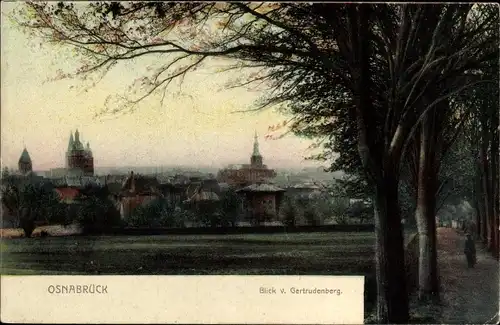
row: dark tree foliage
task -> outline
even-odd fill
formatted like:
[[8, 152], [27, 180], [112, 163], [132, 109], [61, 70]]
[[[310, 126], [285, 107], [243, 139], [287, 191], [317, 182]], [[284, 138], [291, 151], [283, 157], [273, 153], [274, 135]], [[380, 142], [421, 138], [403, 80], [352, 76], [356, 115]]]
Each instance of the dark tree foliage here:
[[64, 206], [60, 203], [56, 193], [49, 187], [43, 185], [45, 184], [36, 184], [30, 183], [22, 184], [18, 182], [13, 178], [10, 181], [7, 177], [3, 179], [2, 201], [6, 208], [16, 217], [20, 227], [23, 228], [26, 237], [30, 237], [35, 229], [38, 225], [59, 224], [67, 224], [70, 222], [67, 217], [64, 210]]
[[82, 202], [78, 209], [77, 216], [77, 221], [82, 227], [83, 232], [87, 234], [106, 232], [110, 230], [114, 227], [122, 226], [122, 223], [120, 214], [113, 202], [106, 197], [91, 196]]
[[228, 224], [234, 227], [238, 219], [242, 212], [242, 207], [243, 201], [241, 196], [233, 190], [230, 189], [221, 194], [220, 212], [225, 224]]
[[181, 217], [181, 214], [177, 212], [174, 206], [170, 205], [168, 201], [162, 198], [158, 198], [147, 204], [139, 206], [135, 209], [129, 222], [132, 226], [139, 227], [143, 227], [160, 228], [165, 227], [170, 228], [181, 227], [185, 224]]
[[280, 211], [280, 220], [284, 225], [286, 227], [294, 227], [299, 224], [301, 211], [298, 204], [291, 198], [285, 195]]

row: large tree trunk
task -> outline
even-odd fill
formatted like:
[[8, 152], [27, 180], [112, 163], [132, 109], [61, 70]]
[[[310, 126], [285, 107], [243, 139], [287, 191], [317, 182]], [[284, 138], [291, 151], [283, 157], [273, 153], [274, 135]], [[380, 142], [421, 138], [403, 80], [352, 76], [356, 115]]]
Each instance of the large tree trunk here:
[[471, 203], [476, 213], [475, 214], [475, 218], [474, 223], [475, 221], [475, 226], [473, 235], [475, 239], [479, 238], [480, 232], [480, 210], [479, 203], [477, 199], [478, 195], [478, 191], [476, 178], [477, 178], [476, 174], [474, 174], [474, 176], [472, 184], [472, 201]]
[[474, 202], [476, 214], [475, 221], [476, 227], [475, 225], [475, 230], [474, 234], [472, 234], [476, 239], [480, 237], [480, 232], [481, 220], [479, 204], [478, 203], [476, 199], [475, 202]]
[[408, 296], [406, 282], [406, 276], [404, 264], [404, 240], [399, 208], [398, 197], [398, 185], [397, 177], [391, 173], [386, 173], [385, 177], [376, 186], [376, 192], [374, 200], [375, 214], [376, 256], [377, 286], [378, 284], [377, 297], [377, 316], [380, 323], [405, 323], [409, 320], [408, 307]]
[[419, 300], [439, 299], [439, 283], [437, 263], [437, 246], [435, 217], [437, 188], [438, 166], [434, 162], [435, 152], [433, 152], [434, 146], [431, 137], [432, 129], [427, 117], [422, 123], [418, 164], [417, 189], [417, 201], [416, 216], [419, 239]]
[[483, 194], [485, 217], [485, 223], [483, 226], [485, 237], [483, 243], [489, 248], [491, 244], [492, 238], [491, 225], [492, 221], [491, 198], [490, 175], [490, 164], [488, 160], [488, 149], [487, 136], [483, 135], [482, 142], [483, 140], [480, 151], [480, 155], [482, 172], [482, 178]]
[[475, 197], [474, 202], [476, 213], [476, 225], [475, 234], [473, 234], [475, 237], [475, 239], [480, 239], [482, 235], [481, 228], [482, 230], [482, 216], [483, 212], [481, 210], [481, 204], [478, 199], [478, 193], [476, 190], [474, 193]]
[[20, 226], [23, 230], [25, 234], [25, 237], [30, 238], [32, 235], [36, 227], [35, 225], [35, 221], [34, 214], [32, 210], [28, 208], [23, 208], [21, 213]]
[[14, 224], [14, 228], [19, 228], [21, 227], [21, 223], [22, 209], [18, 207], [18, 208], [15, 209], [14, 216], [15, 217]]
[[375, 255], [377, 290], [377, 319], [379, 323], [407, 323], [409, 319], [409, 312], [408, 295], [406, 281], [403, 227], [402, 228], [398, 194], [398, 164], [388, 157], [381, 159], [378, 152], [371, 151], [368, 142], [368, 138], [363, 118], [360, 113], [357, 117], [358, 127], [358, 150], [364, 167], [373, 183], [375, 190], [374, 198], [375, 226]]
[[[490, 230], [491, 238], [489, 244], [489, 249], [492, 253], [494, 257], [498, 257], [499, 252], [498, 231], [499, 233], [498, 226], [499, 226], [498, 221], [499, 214], [498, 211], [498, 194], [499, 196], [498, 187], [498, 182], [497, 178], [498, 172], [498, 141], [498, 137], [494, 135], [491, 142], [491, 149], [490, 176], [491, 174], [490, 183], [491, 195], [490, 199], [491, 207], [491, 215]], [[497, 127], [497, 123], [493, 123], [494, 126]]]
[[475, 190], [476, 195], [475, 199], [477, 208], [478, 217], [477, 232], [478, 234], [477, 239], [483, 242], [486, 240], [486, 233], [485, 229], [486, 221], [486, 214], [484, 204], [484, 199], [483, 178], [481, 164], [480, 160], [478, 160], [475, 165], [476, 165], [476, 170], [474, 183], [476, 191]]
[[353, 94], [357, 124], [358, 136], [358, 149], [363, 166], [375, 188], [374, 203], [376, 214], [375, 219], [377, 291], [377, 315], [379, 323], [408, 323], [409, 318], [408, 299], [404, 258], [404, 242], [398, 198], [399, 164], [401, 157], [402, 142], [405, 138], [400, 130], [396, 131], [397, 139], [396, 144], [389, 147], [376, 137], [378, 131], [373, 120], [377, 118], [373, 104], [370, 56], [371, 52], [370, 33], [370, 6], [359, 5], [349, 6], [347, 28], [352, 47], [350, 50], [340, 44], [341, 50], [349, 60], [350, 71], [353, 76]]

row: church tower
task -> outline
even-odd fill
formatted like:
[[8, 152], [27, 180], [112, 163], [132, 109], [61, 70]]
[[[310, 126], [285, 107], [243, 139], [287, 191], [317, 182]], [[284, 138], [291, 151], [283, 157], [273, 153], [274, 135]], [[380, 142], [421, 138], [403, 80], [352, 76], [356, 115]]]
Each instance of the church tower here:
[[251, 166], [254, 167], [262, 167], [263, 165], [263, 160], [259, 150], [259, 145], [258, 140], [257, 133], [255, 133], [254, 140], [253, 152], [251, 158]]
[[19, 159], [18, 164], [19, 171], [22, 175], [26, 175], [31, 172], [32, 172], [32, 162], [29, 154], [26, 148], [27, 147], [25, 147]]
[[66, 163], [69, 175], [76, 176], [92, 176], [94, 173], [94, 165], [92, 153], [89, 143], [87, 143], [87, 147], [84, 146], [80, 137], [80, 132], [79, 134], [78, 128], [73, 135], [71, 132], [68, 146], [68, 150], [66, 154], [67, 159], [67, 163]]

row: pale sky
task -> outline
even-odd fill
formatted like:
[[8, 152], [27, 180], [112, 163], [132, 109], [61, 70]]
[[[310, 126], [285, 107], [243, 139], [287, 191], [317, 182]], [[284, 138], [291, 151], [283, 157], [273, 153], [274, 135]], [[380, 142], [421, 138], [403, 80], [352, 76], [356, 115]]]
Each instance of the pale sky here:
[[1, 46], [1, 152], [2, 166], [15, 167], [25, 144], [33, 162], [34, 170], [64, 167], [64, 155], [67, 147], [70, 131], [78, 129], [83, 140], [90, 143], [96, 167], [175, 165], [223, 167], [228, 164], [248, 163], [252, 151], [254, 132], [258, 132], [264, 163], [273, 168], [311, 166], [319, 164], [303, 160], [313, 152], [307, 149], [312, 142], [289, 135], [279, 140], [264, 140], [269, 126], [283, 121], [287, 118], [271, 110], [254, 113], [243, 113], [231, 114], [232, 111], [248, 109], [261, 94], [244, 89], [220, 90], [230, 77], [228, 73], [213, 75], [204, 70], [193, 71], [186, 77], [182, 89], [182, 95], [177, 95], [178, 87], [169, 88], [164, 107], [160, 107], [158, 96], [149, 98], [140, 104], [136, 112], [109, 119], [95, 119], [94, 115], [103, 105], [107, 94], [121, 94], [145, 68], [144, 64], [117, 65], [112, 72], [95, 87], [85, 92], [77, 81], [65, 81], [44, 82], [47, 78], [55, 76], [56, 70], [77, 64], [72, 57], [49, 45], [39, 46], [40, 41], [32, 39], [13, 27], [3, 15], [20, 3], [2, 3]]

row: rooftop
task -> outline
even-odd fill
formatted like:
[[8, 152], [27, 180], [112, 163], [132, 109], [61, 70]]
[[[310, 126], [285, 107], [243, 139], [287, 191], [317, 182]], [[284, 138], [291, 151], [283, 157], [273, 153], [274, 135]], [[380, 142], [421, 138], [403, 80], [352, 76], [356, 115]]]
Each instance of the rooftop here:
[[285, 190], [281, 188], [271, 184], [266, 184], [262, 183], [264, 184], [253, 184], [243, 188], [237, 191], [238, 192], [284, 192]]
[[76, 199], [80, 194], [80, 192], [79, 190], [75, 188], [68, 187], [66, 188], [57, 188], [55, 189], [57, 193], [58, 193], [61, 200], [65, 200], [72, 201]]
[[19, 162], [24, 163], [31, 163], [31, 159], [29, 154], [26, 148], [25, 147], [20, 157]]
[[122, 191], [132, 191], [137, 193], [140, 192], [151, 192], [158, 188], [159, 184], [158, 180], [154, 177], [149, 177], [141, 175], [136, 174], [132, 172], [130, 174], [124, 182], [122, 186]]

